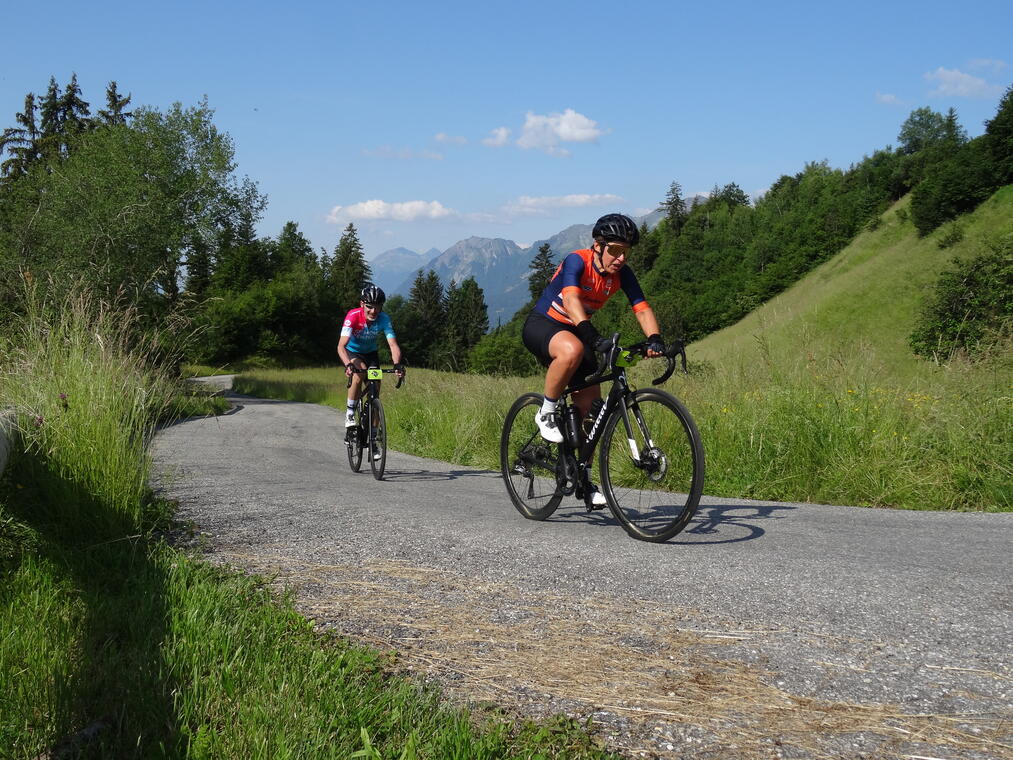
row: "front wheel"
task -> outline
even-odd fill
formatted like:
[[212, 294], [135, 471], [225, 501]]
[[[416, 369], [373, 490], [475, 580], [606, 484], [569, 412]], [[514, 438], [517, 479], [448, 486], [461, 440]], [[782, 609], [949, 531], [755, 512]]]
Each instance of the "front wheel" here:
[[387, 449], [385, 416], [382, 404], [377, 397], [370, 400], [370, 417], [369, 450], [368, 454], [374, 479], [381, 480], [384, 472]]
[[543, 396], [530, 392], [518, 398], [507, 413], [502, 431], [500, 453], [502, 475], [513, 504], [524, 517], [534, 520], [546, 520], [556, 509], [564, 496], [557, 484], [556, 472], [559, 459], [559, 446], [545, 441], [540, 434], [534, 418], [542, 406]]
[[620, 407], [606, 421], [603, 432], [600, 466], [603, 489], [613, 513], [632, 537], [649, 542], [664, 542], [681, 532], [695, 513], [702, 494], [704, 478], [704, 452], [698, 431], [687, 409], [672, 395], [658, 389], [643, 389], [630, 394], [626, 403], [626, 417]]

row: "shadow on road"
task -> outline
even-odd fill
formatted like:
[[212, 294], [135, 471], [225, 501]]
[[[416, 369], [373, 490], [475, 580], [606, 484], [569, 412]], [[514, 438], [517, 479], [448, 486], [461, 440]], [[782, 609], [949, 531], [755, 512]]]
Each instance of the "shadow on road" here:
[[754, 523], [780, 519], [787, 516], [775, 513], [795, 510], [795, 507], [783, 505], [702, 505], [688, 527], [675, 539], [669, 543], [684, 545], [706, 545], [741, 542], [760, 538], [767, 532], [764, 526]]
[[[684, 546], [739, 543], [760, 538], [766, 534], [765, 521], [783, 519], [786, 515], [776, 513], [797, 509], [786, 505], [751, 505], [703, 505], [685, 530], [667, 543]], [[621, 525], [608, 509], [588, 513], [581, 505], [565, 505], [549, 518], [548, 522], [584, 523], [604, 527]]]
[[498, 472], [485, 470], [454, 470], [442, 472], [432, 471], [422, 469], [397, 471], [388, 469], [384, 475], [384, 480], [394, 482], [416, 482], [447, 481], [476, 476], [501, 478]]

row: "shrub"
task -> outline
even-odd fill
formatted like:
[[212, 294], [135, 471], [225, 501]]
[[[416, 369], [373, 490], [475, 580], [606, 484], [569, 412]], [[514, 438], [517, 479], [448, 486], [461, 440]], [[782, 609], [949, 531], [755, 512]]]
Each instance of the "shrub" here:
[[953, 268], [941, 274], [935, 290], [924, 307], [909, 340], [915, 354], [944, 361], [962, 353], [976, 359], [987, 355], [991, 347], [1004, 344], [1013, 334], [1013, 239], [1008, 238], [991, 246], [989, 252], [967, 261], [954, 260]]

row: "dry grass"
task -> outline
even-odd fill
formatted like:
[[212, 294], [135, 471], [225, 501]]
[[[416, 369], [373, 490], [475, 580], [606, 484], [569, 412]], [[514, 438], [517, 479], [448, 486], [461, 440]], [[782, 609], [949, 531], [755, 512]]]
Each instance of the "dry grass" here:
[[[775, 674], [720, 654], [723, 644], [762, 641], [783, 632], [691, 627], [703, 617], [697, 612], [639, 600], [591, 599], [520, 591], [511, 585], [485, 582], [398, 562], [375, 562], [363, 567], [312, 564], [298, 559], [227, 553], [217, 555], [225, 561], [274, 578], [277, 586], [293, 590], [297, 606], [320, 625], [392, 651], [397, 668], [439, 681], [449, 693], [471, 704], [492, 703], [526, 716], [542, 718], [558, 712], [594, 721], [594, 729], [611, 747], [631, 755], [715, 757], [874, 757], [878, 758], [949, 757], [1013, 758], [1009, 723], [988, 714], [911, 714], [894, 705], [835, 702], [794, 695], [773, 685]], [[849, 667], [825, 662], [828, 668]]]

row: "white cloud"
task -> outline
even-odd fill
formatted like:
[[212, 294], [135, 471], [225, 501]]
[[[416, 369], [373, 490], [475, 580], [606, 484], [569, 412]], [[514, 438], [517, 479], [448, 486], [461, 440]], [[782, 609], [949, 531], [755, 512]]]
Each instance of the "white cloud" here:
[[491, 130], [489, 137], [483, 139], [482, 144], [493, 147], [500, 147], [506, 145], [512, 130], [506, 127], [499, 127]]
[[522, 196], [504, 206], [505, 211], [514, 215], [542, 215], [555, 208], [572, 208], [579, 207], [612, 205], [622, 202], [624, 198], [611, 194], [572, 194], [564, 196], [544, 196], [540, 197]]
[[926, 80], [938, 82], [937, 88], [929, 93], [932, 96], [975, 97], [981, 98], [994, 96], [1000, 94], [1002, 88], [997, 85], [990, 85], [985, 80], [960, 71], [955, 69], [951, 70], [940, 66], [935, 72], [927, 72], [924, 76]]
[[892, 105], [904, 105], [904, 102], [894, 94], [886, 93], [881, 93], [877, 91], [875, 95], [876, 101], [883, 104]]
[[395, 149], [390, 146], [383, 146], [373, 149], [363, 149], [362, 153], [367, 156], [378, 158], [404, 160], [424, 159], [429, 160], [443, 160], [444, 156], [437, 152], [427, 150], [417, 151], [407, 148]]
[[437, 201], [413, 201], [389, 203], [385, 201], [374, 199], [347, 206], [334, 206], [326, 219], [331, 223], [340, 223], [344, 221], [381, 220], [390, 220], [408, 222], [429, 219], [438, 219], [457, 215], [456, 211], [446, 207]]
[[518, 146], [525, 149], [539, 149], [551, 155], [569, 155], [569, 151], [558, 146], [562, 142], [594, 142], [605, 133], [594, 121], [572, 109], [566, 109], [562, 114], [556, 113], [542, 116], [528, 111], [521, 136], [517, 141]]
[[1004, 61], [996, 59], [982, 58], [972, 60], [968, 63], [968, 67], [972, 69], [988, 69], [994, 72], [999, 72], [1006, 68], [1008, 64]]
[[434, 136], [434, 140], [441, 143], [462, 145], [467, 143], [467, 138], [460, 136], [454, 136], [443, 132], [439, 132]]

